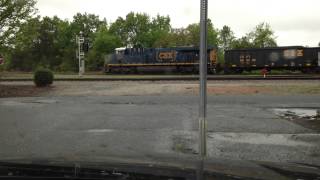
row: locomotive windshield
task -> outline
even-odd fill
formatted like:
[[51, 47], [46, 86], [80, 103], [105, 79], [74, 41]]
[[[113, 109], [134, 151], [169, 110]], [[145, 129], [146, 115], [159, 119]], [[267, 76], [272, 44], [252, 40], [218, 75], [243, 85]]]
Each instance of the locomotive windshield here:
[[[160, 0], [121, 0], [113, 1], [91, 0], [0, 0], [0, 179], [36, 178], [41, 179], [152, 179], [193, 180], [205, 175], [207, 179], [320, 179], [320, 15], [319, 11], [320, 1], [312, 0], [269, 1], [235, 0], [212, 1], [208, 0]], [[208, 12], [204, 11], [208, 2]]]
[[122, 55], [124, 55], [126, 50], [126, 48], [116, 48], [115, 50], [115, 54]]

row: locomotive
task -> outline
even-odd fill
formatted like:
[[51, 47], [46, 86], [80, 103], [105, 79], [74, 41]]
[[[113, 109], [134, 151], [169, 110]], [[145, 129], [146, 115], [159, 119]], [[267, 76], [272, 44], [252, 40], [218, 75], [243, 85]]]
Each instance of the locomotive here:
[[[237, 49], [225, 50], [224, 63], [218, 62], [218, 49], [210, 46], [207, 50], [208, 56], [208, 73], [214, 74], [222, 71], [226, 74], [232, 74], [241, 73], [245, 71], [259, 70], [264, 69], [270, 71], [274, 69], [285, 70], [299, 70], [305, 73], [316, 72], [320, 72], [320, 47], [316, 47], [312, 48], [300, 46], [290, 46], [286, 47], [262, 48]], [[114, 53], [107, 58], [105, 65], [105, 72], [110, 73], [136, 73], [144, 71], [149, 71], [153, 72], [161, 71], [197, 73], [199, 70], [199, 48], [195, 47], [178, 47], [174, 48], [117, 48]]]
[[[110, 55], [107, 59], [105, 65], [105, 73], [135, 73], [143, 71], [149, 71], [154, 72], [158, 71], [183, 72], [199, 72], [199, 48], [193, 47], [178, 47], [174, 48], [117, 48], [114, 54]], [[217, 48], [211, 47], [207, 48], [208, 57], [207, 61], [208, 63], [208, 72], [214, 72], [215, 69], [218, 62], [217, 53]]]
[[301, 46], [290, 46], [288, 47], [260, 48], [240, 49], [229, 50], [225, 51], [225, 60], [224, 67], [225, 73], [240, 73], [244, 71], [248, 71], [262, 69], [266, 69], [270, 71], [274, 69], [285, 70], [293, 70], [291, 71], [299, 70], [304, 73], [315, 72], [320, 72], [320, 47], [309, 48]]

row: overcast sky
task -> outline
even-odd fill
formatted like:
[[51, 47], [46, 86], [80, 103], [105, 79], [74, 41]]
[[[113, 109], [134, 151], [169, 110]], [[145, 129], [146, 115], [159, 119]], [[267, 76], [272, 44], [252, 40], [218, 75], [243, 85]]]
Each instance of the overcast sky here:
[[[235, 33], [237, 37], [244, 35], [261, 22], [268, 22], [272, 27], [277, 37], [277, 41], [280, 46], [299, 45], [317, 46], [320, 41], [320, 0], [239, 0], [209, 0], [209, 18], [213, 20], [215, 27], [220, 29], [224, 25], [230, 26]], [[172, 26], [176, 28], [185, 27], [189, 24], [199, 22], [199, 14], [200, 0], [117, 0], [113, 1], [109, 0], [38, 0], [37, 7], [41, 16], [52, 16], [56, 15], [61, 18], [72, 20], [73, 15], [79, 12], [83, 13], [85, 12], [97, 14], [102, 18], [106, 18], [110, 22], [114, 22], [119, 15], [123, 17], [130, 12], [144, 12], [152, 16], [161, 15], [169, 15], [171, 18]]]

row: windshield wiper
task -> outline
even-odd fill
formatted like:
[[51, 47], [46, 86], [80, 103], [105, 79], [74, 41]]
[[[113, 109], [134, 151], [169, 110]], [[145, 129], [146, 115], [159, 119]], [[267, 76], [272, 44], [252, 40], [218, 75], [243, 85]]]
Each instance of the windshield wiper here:
[[[16, 161], [14, 162], [0, 162], [0, 179], [55, 179], [60, 180], [64, 179], [85, 180], [89, 179], [98, 180], [102, 179], [141, 180], [191, 180], [196, 179], [196, 169], [192, 168], [180, 168], [172, 166], [163, 166], [152, 164], [138, 164], [116, 163], [86, 163], [75, 164], [54, 162], [32, 163], [26, 163], [27, 161]], [[205, 170], [205, 176], [212, 179], [262, 179], [271, 179], [276, 177], [276, 179], [305, 179], [320, 180], [320, 167], [312, 165], [297, 163], [287, 163], [283, 164], [262, 162], [264, 163], [255, 163], [259, 166], [247, 166], [244, 164], [239, 164], [240, 169], [236, 164], [220, 164], [218, 163]], [[250, 171], [258, 171], [259, 176], [255, 173], [251, 174]], [[267, 175], [267, 177], [260, 177], [260, 175]], [[272, 171], [276, 174], [271, 175]], [[240, 173], [246, 171], [249, 173]]]

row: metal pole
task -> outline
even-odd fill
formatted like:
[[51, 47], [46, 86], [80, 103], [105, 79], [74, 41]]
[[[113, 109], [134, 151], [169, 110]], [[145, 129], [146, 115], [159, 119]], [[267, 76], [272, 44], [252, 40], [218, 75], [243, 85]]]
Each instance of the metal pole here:
[[201, 0], [201, 12], [200, 33], [200, 106], [199, 121], [201, 126], [200, 127], [200, 138], [201, 136], [200, 151], [201, 157], [205, 157], [207, 152], [206, 151], [206, 126], [207, 104], [207, 11], [208, 1], [206, 0]]
[[81, 54], [81, 47], [80, 38], [81, 37], [77, 36], [78, 51], [78, 60], [79, 74], [80, 78], [82, 76], [81, 71], [81, 57], [80, 52]]
[[199, 67], [200, 75], [200, 98], [199, 119], [199, 147], [200, 163], [198, 175], [198, 180], [200, 180], [204, 179], [204, 174], [203, 176], [204, 168], [204, 160], [206, 157], [207, 153], [207, 149], [206, 144], [207, 146], [206, 137], [206, 127], [207, 105], [207, 52], [207, 27], [208, 5], [208, 0], [200, 0], [201, 2], [200, 28], [200, 63]]

